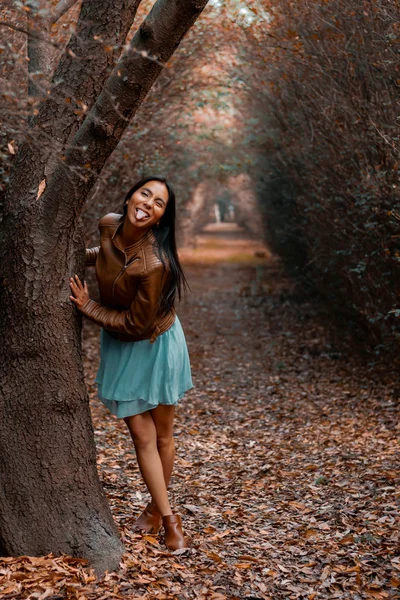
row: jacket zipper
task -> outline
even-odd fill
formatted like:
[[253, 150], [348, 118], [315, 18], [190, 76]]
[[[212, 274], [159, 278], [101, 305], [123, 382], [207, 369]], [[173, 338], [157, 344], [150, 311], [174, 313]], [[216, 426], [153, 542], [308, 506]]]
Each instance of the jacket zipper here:
[[120, 272], [115, 279], [112, 286], [112, 296], [115, 297], [114, 295], [115, 285], [118, 280], [124, 272], [129, 265], [138, 260], [141, 258], [137, 257], [136, 258], [130, 259], [124, 266]]

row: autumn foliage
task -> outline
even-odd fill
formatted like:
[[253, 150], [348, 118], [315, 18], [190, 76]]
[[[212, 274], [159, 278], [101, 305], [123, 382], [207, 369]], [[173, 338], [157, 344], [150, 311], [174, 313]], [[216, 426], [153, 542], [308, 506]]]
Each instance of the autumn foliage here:
[[400, 58], [398, 52], [400, 37], [400, 4], [392, 0], [373, 2], [346, 0], [295, 2], [284, 0], [272, 10], [273, 19], [264, 32], [264, 49], [268, 64], [259, 83], [258, 110], [263, 106], [264, 118], [272, 127], [265, 143], [266, 162], [260, 195], [268, 224], [268, 236], [275, 249], [282, 255], [292, 272], [307, 276], [331, 304], [342, 313], [354, 313], [367, 327], [371, 342], [378, 347], [398, 345], [400, 252], [399, 141], [398, 103], [400, 87]]

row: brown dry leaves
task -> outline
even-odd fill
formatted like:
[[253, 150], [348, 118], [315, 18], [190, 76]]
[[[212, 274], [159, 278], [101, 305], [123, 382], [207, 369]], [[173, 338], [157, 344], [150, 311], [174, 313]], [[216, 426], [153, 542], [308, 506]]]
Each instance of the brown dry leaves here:
[[[1, 559], [0, 598], [143, 599], [308, 599], [400, 599], [398, 411], [400, 390], [395, 373], [387, 373], [384, 365], [372, 364], [371, 358], [361, 358], [334, 341], [315, 305], [297, 301], [277, 262], [268, 256], [260, 260], [211, 264], [203, 255], [212, 233], [202, 239], [199, 251], [184, 254], [193, 293], [179, 312], [189, 344], [196, 388], [181, 402], [176, 421], [177, 460], [171, 491], [173, 506], [181, 513], [193, 546], [188, 553], [167, 553], [160, 537], [132, 534], [130, 525], [148, 500], [137, 469], [134, 451], [124, 423], [111, 417], [96, 399], [93, 381], [98, 361], [98, 331], [86, 326], [86, 368], [93, 410], [100, 474], [126, 548], [120, 570], [96, 581], [82, 562], [66, 557]], [[235, 235], [225, 232], [225, 237], [235, 254]]]

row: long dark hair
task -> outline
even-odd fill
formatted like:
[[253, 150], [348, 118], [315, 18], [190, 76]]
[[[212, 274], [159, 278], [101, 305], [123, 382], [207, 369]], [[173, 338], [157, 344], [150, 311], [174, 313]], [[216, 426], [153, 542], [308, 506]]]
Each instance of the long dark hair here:
[[168, 265], [169, 269], [169, 277], [164, 289], [163, 296], [160, 300], [160, 305], [163, 312], [166, 313], [174, 307], [177, 295], [180, 300], [185, 289], [189, 289], [188, 283], [182, 269], [177, 252], [175, 230], [176, 208], [176, 198], [175, 193], [172, 187], [164, 177], [154, 176], [144, 177], [134, 185], [125, 196], [123, 210], [124, 219], [127, 213], [127, 206], [126, 204], [134, 193], [143, 186], [150, 181], [157, 181], [162, 183], [166, 186], [168, 193], [168, 200], [165, 211], [160, 220], [158, 225], [152, 228], [153, 233], [157, 243], [157, 247], [160, 259], [165, 267]]

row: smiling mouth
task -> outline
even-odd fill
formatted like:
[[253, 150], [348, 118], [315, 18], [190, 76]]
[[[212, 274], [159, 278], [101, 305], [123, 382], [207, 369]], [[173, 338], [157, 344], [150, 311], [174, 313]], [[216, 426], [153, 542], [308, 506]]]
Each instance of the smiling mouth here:
[[145, 220], [149, 218], [151, 216], [140, 208], [137, 208], [136, 211], [136, 216], [137, 220]]

